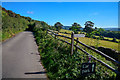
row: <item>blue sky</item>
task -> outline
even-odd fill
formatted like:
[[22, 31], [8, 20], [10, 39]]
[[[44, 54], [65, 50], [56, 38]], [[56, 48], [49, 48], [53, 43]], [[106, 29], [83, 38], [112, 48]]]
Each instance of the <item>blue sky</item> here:
[[3, 2], [118, 2], [120, 0], [0, 0]]
[[114, 27], [118, 27], [118, 2], [4, 2], [3, 1], [2, 6], [8, 10], [12, 10], [14, 12], [23, 16], [28, 16], [34, 19], [47, 22], [49, 25], [53, 25], [57, 22], [59, 21], [60, 22], [64, 25], [69, 26], [75, 22], [79, 23], [83, 28], [86, 21], [91, 21], [95, 23], [95, 27], [109, 27], [107, 28]]

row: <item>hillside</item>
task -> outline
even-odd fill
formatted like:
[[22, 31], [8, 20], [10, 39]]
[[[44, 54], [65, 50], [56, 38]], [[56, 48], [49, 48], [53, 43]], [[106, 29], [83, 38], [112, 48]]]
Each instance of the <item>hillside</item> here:
[[40, 21], [34, 20], [29, 17], [22, 16], [19, 14], [17, 14], [10, 10], [6, 10], [5, 8], [2, 8], [2, 41], [6, 40], [7, 39], [13, 37], [11, 36], [16, 36], [14, 35], [25, 30], [32, 30], [34, 25], [39, 24], [41, 24], [38, 26], [45, 26], [43, 27], [48, 26], [50, 26], [48, 24], [42, 21]]

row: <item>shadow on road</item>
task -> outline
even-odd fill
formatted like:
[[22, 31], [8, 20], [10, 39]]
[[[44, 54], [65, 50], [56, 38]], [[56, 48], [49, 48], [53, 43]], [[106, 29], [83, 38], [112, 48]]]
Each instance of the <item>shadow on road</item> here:
[[45, 74], [47, 73], [42, 71], [40, 72], [31, 72], [23, 73], [27, 75], [32, 74]]

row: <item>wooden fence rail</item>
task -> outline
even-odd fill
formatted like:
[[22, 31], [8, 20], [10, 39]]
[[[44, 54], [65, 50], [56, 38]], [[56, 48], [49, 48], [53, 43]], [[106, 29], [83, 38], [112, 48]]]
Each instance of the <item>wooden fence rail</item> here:
[[100, 51], [87, 45], [75, 39], [73, 39], [82, 45], [88, 48], [89, 49], [90, 49], [97, 53], [110, 60], [113, 62], [118, 63], [116, 64], [120, 64], [120, 62], [107, 55]]
[[[108, 69], [112, 70], [114, 72], [117, 74], [117, 77], [120, 76], [120, 66], [118, 67], [118, 71], [113, 68], [104, 62], [89, 54], [88, 52], [87, 52], [78, 46], [78, 45], [74, 45], [74, 46], [83, 52], [87, 55], [91, 56], [95, 60], [101, 63], [101, 64], [108, 68]], [[90, 49], [95, 52], [112, 61], [112, 62], [117, 63], [118, 65], [120, 65], [120, 62], [115, 60], [115, 59], [112, 58], [113, 58], [96, 49], [89, 46], [75, 39], [73, 40], [88, 48], [88, 49]], [[55, 37], [55, 36], [60, 36], [60, 37], [68, 38], [68, 39], [73, 39], [71, 37], [68, 37], [63, 35], [56, 34], [50, 30], [47, 31], [51, 32], [52, 34], [51, 34], [52, 36]], [[68, 42], [58, 38], [55, 38], [70, 45], [73, 45], [71, 44], [72, 42], [71, 43]], [[55, 35], [55, 36], [53, 36], [53, 35]], [[54, 34], [52, 35], [52, 34]]]
[[[97, 53], [110, 60], [113, 62], [118, 63], [116, 64], [120, 64], [120, 62], [107, 55], [100, 51], [85, 44], [75, 39], [73, 40], [88, 48], [89, 49], [90, 49]], [[52, 34], [56, 35], [57, 36], [63, 37], [66, 38], [71, 39], [73, 38], [62, 35], [55, 34], [55, 33], [50, 30], [47, 30], [53, 33]]]

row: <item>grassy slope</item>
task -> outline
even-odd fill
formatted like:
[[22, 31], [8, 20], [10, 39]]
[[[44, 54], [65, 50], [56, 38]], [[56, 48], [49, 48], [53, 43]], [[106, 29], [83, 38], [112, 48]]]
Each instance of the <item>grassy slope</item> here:
[[[119, 50], [118, 47], [118, 43], [108, 41], [102, 40], [96, 41], [98, 40], [94, 39], [85, 37], [83, 38], [79, 38], [80, 41], [90, 46], [96, 46], [98, 42], [100, 44], [98, 45], [99, 47], [102, 46], [107, 48], [111, 48], [117, 50], [118, 51]], [[64, 32], [71, 33], [72, 31], [61, 29], [60, 32]], [[72, 36], [69, 34], [65, 34], [59, 33], [66, 36], [70, 36], [68, 37]]]

